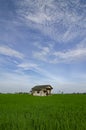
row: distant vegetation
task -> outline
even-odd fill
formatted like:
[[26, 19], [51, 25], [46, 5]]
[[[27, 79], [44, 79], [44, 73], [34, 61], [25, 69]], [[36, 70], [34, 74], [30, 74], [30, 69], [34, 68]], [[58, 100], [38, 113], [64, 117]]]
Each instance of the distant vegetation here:
[[51, 96], [43, 97], [39, 97], [33, 96], [26, 94], [0, 94], [0, 130], [86, 130], [86, 95], [82, 94], [56, 94]]

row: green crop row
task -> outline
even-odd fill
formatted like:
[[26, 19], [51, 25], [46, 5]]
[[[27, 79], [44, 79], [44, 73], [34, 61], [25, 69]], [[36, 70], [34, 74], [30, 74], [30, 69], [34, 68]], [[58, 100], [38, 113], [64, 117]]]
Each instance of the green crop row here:
[[86, 130], [86, 95], [76, 94], [75, 95], [71, 94], [54, 95], [45, 97], [38, 97], [25, 94], [0, 94], [0, 130]]

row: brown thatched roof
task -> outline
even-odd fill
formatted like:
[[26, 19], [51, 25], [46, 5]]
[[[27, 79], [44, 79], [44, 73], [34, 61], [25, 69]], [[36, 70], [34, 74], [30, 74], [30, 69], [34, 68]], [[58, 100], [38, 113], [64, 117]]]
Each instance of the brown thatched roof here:
[[[36, 85], [38, 86], [34, 86], [32, 89], [32, 91], [37, 91], [35, 90], [39, 91], [43, 89], [49, 89], [53, 89], [51, 85]], [[49, 87], [50, 87], [51, 88], [49, 88]]]

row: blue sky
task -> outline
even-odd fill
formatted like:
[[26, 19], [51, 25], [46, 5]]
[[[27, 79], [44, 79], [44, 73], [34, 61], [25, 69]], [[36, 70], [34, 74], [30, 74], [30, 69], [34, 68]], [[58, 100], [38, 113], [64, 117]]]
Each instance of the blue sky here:
[[34, 86], [40, 84], [50, 84], [54, 87], [53, 92], [57, 92], [61, 91], [70, 93], [71, 92], [86, 92], [86, 0], [0, 0], [0, 92], [17, 92], [21, 91], [24, 92], [28, 92]]

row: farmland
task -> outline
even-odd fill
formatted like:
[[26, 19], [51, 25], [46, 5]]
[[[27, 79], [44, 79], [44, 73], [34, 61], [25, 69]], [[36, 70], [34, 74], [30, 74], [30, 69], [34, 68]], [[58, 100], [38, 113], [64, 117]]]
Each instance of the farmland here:
[[26, 94], [0, 94], [0, 130], [86, 130], [86, 95], [78, 94], [61, 94], [44, 97], [34, 97], [30, 95]]

